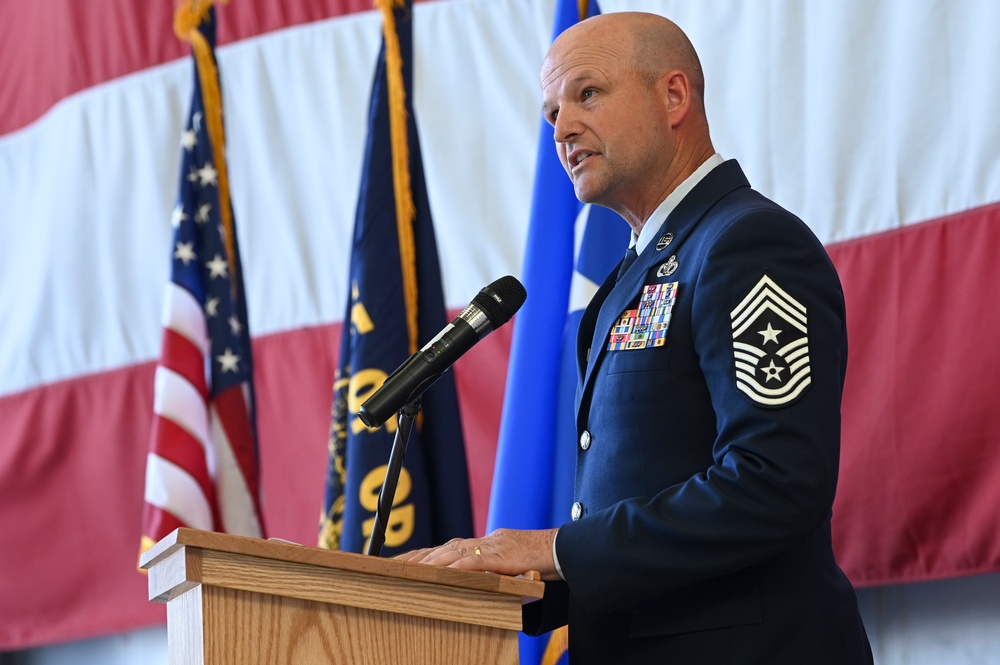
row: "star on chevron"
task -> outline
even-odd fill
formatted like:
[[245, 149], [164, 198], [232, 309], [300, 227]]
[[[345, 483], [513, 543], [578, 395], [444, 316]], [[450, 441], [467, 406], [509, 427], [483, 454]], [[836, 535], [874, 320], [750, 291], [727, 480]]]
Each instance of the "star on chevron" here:
[[777, 367], [772, 359], [768, 367], [762, 368], [766, 375], [766, 381], [775, 380], [781, 381], [780, 372], [785, 369]]
[[766, 330], [757, 331], [759, 335], [760, 333], [763, 337], [763, 341], [762, 344], [766, 344], [767, 342], [772, 341], [777, 344], [778, 342], [777, 336], [784, 331], [773, 329], [770, 322], [768, 322]]
[[220, 363], [222, 372], [224, 373], [229, 371], [236, 372], [238, 371], [239, 360], [239, 356], [234, 354], [228, 346], [223, 355], [216, 356], [216, 360]]

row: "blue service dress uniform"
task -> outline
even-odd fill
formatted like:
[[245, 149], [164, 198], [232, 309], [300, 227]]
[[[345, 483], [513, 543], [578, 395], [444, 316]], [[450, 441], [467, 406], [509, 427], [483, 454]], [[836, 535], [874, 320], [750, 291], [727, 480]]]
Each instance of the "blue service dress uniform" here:
[[670, 213], [653, 239], [619, 280], [615, 270], [598, 291], [582, 318], [578, 340], [577, 428], [580, 436], [572, 520], [559, 529], [555, 550], [566, 582], [548, 583], [544, 600], [525, 609], [525, 632], [542, 632], [568, 622], [571, 664], [608, 663], [847, 665], [873, 662], [852, 586], [834, 560], [831, 544], [831, 513], [839, 467], [840, 407], [847, 360], [845, 309], [840, 280], [821, 243], [799, 219], [752, 189], [738, 164], [730, 159], [709, 172]]

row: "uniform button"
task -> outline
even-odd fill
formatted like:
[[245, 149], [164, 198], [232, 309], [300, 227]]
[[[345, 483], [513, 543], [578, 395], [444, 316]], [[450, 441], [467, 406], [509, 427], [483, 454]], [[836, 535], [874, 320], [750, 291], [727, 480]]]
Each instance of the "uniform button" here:
[[584, 430], [580, 436], [579, 443], [581, 449], [585, 451], [589, 449], [592, 441], [592, 437], [589, 431]]
[[578, 521], [582, 517], [583, 513], [583, 505], [579, 502], [575, 502], [572, 507], [571, 516], [573, 521]]

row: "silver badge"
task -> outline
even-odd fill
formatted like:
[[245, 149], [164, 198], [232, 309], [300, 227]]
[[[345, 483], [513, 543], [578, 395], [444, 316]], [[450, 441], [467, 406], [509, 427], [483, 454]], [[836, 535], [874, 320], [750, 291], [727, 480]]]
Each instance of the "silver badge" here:
[[657, 270], [657, 277], [663, 277], [671, 275], [678, 269], [679, 265], [676, 259], [676, 255], [671, 255], [667, 261], [659, 266]]
[[673, 234], [668, 232], [661, 236], [657, 242], [656, 247], [656, 251], [661, 251], [667, 247], [671, 243], [673, 239]]
[[736, 387], [755, 403], [764, 407], [777, 408], [793, 403], [806, 392], [811, 383], [810, 363], [807, 330], [807, 312], [805, 307], [793, 298], [765, 274], [731, 313], [733, 337]]

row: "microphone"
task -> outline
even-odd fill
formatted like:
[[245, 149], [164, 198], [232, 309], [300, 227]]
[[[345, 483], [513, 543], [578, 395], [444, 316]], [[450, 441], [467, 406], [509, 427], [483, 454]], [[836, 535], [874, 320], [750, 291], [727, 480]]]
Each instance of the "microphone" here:
[[359, 412], [360, 419], [367, 427], [378, 427], [403, 407], [418, 397], [444, 373], [460, 357], [479, 341], [508, 321], [522, 305], [526, 297], [526, 292], [522, 284], [513, 276], [505, 276], [484, 287], [461, 313], [424, 347], [399, 366], [361, 406]]

